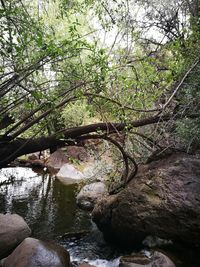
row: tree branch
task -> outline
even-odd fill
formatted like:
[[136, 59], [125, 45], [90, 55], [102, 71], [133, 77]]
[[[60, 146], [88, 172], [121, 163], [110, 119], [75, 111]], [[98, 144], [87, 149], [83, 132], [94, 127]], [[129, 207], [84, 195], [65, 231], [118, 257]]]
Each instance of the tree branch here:
[[161, 110], [162, 113], [170, 103], [175, 95], [176, 95], [178, 91], [181, 87], [184, 82], [188, 76], [192, 71], [199, 63], [200, 62], [200, 58], [196, 59], [196, 60], [185, 74], [181, 80], [178, 85], [173, 92], [164, 105]]

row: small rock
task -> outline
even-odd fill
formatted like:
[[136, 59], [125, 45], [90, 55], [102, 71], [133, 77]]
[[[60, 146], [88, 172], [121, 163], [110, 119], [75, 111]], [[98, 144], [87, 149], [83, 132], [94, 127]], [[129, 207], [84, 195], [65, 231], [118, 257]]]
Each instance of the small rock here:
[[72, 184], [80, 182], [84, 177], [82, 173], [76, 169], [76, 168], [69, 164], [64, 164], [59, 171], [56, 176], [63, 184]]
[[93, 209], [95, 204], [99, 198], [100, 198], [107, 193], [107, 189], [104, 183], [100, 182], [95, 182], [97, 183], [92, 183], [83, 187], [77, 196], [77, 205], [86, 210], [91, 210]]
[[149, 258], [143, 254], [141, 253], [136, 253], [138, 254], [128, 256], [124, 256], [120, 258], [120, 262], [119, 267], [142, 267], [140, 266], [150, 267], [151, 262], [150, 258]]
[[152, 266], [157, 267], [176, 267], [174, 263], [171, 260], [171, 259], [162, 253], [157, 251], [155, 251], [152, 257], [152, 261], [154, 264], [154, 265], [152, 264]]
[[93, 265], [91, 265], [87, 263], [83, 263], [77, 266], [80, 267], [96, 267]]
[[28, 226], [22, 217], [16, 214], [0, 214], [0, 259], [1, 259], [9, 255], [10, 252], [27, 237], [30, 236], [31, 232], [30, 228]]
[[28, 160], [32, 160], [30, 161], [35, 160], [39, 159], [39, 155], [35, 153], [30, 154], [28, 156]]
[[38, 266], [43, 267], [70, 267], [70, 260], [69, 253], [62, 247], [58, 245], [46, 242], [41, 241], [33, 238], [26, 238], [13, 252], [12, 254], [7, 257], [3, 264], [3, 267], [9, 267], [13, 266], [18, 267], [34, 267]]
[[2, 267], [4, 262], [6, 259], [7, 258], [4, 258], [0, 260], [0, 267]]
[[149, 267], [149, 265], [143, 265], [134, 263], [126, 262], [124, 263], [120, 263], [119, 267], [147, 267], [148, 266]]
[[134, 255], [121, 257], [119, 267], [176, 267], [174, 263], [168, 257], [162, 253], [157, 251], [156, 251], [150, 256], [152, 257], [148, 257], [142, 253], [138, 253]]
[[150, 247], [148, 248], [162, 247], [166, 246], [171, 245], [174, 243], [170, 240], [163, 239], [155, 236], [148, 236], [143, 240], [142, 244], [145, 246]]

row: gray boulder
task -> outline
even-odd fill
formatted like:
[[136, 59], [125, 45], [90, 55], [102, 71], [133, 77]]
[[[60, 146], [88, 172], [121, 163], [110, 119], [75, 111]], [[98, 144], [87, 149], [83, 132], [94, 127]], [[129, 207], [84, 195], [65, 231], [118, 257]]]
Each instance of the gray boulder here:
[[200, 230], [200, 159], [193, 156], [182, 153], [177, 153], [166, 158], [140, 167], [138, 174], [128, 185], [125, 189], [118, 194], [102, 199], [95, 207], [93, 211], [93, 219], [104, 234], [118, 241], [124, 245], [132, 244], [133, 245], [141, 244], [145, 237], [149, 235], [156, 236], [160, 238], [170, 240], [173, 242], [182, 242], [194, 245], [200, 245], [200, 240], [199, 236]]
[[33, 238], [26, 238], [12, 253], [12, 254], [7, 257], [3, 263], [3, 267], [10, 267], [12, 266], [19, 267], [70, 267], [70, 260], [69, 253], [62, 247], [58, 245], [46, 242], [41, 241]]
[[22, 217], [16, 214], [0, 214], [0, 259], [1, 259], [5, 257], [19, 244], [27, 237], [30, 236], [31, 232], [30, 228], [28, 226]]
[[88, 210], [92, 210], [98, 199], [99, 200], [103, 195], [107, 194], [107, 189], [104, 183], [100, 182], [96, 182], [87, 185], [83, 187], [77, 196], [77, 205], [83, 209]]

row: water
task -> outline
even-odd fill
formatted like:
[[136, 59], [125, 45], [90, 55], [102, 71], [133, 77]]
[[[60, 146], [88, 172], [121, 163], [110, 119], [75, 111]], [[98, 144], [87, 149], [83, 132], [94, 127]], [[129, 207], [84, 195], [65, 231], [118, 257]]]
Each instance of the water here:
[[[76, 195], [78, 188], [76, 185], [64, 185], [54, 177], [51, 177], [47, 174], [39, 174], [28, 168], [9, 168], [0, 170], [0, 213], [17, 213], [23, 217], [32, 230], [32, 236], [40, 239], [54, 241], [65, 247], [69, 251], [71, 259], [74, 263], [88, 262], [92, 265], [99, 267], [119, 267], [119, 255], [123, 253], [115, 247], [108, 245], [104, 240], [101, 233], [97, 230], [95, 225], [91, 222], [90, 214], [79, 209], [76, 204]], [[193, 248], [184, 248], [181, 246], [168, 251], [175, 263], [177, 267], [200, 267], [199, 252], [199, 248], [196, 252]], [[78, 232], [85, 231], [89, 233], [79, 238], [65, 238], [64, 234], [70, 232]]]
[[[39, 174], [28, 168], [15, 167], [17, 168], [8, 168], [0, 170], [0, 213], [16, 213], [23, 217], [32, 230], [32, 236], [43, 240], [54, 241], [61, 244], [63, 246], [70, 252], [71, 260], [79, 263], [84, 261], [97, 266], [106, 267], [117, 267], [119, 261], [117, 257], [116, 248], [111, 247], [106, 244], [100, 232], [96, 229], [95, 225], [91, 222], [90, 214], [79, 209], [76, 204], [77, 185], [64, 185], [54, 177], [52, 177], [47, 174]], [[64, 234], [70, 232], [78, 232], [83, 230], [90, 233], [80, 238], [67, 238], [63, 237]]]

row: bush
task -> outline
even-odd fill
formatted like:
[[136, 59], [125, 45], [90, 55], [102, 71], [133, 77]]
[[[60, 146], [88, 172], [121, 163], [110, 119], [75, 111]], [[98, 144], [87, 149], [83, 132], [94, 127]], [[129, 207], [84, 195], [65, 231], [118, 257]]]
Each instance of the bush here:
[[71, 103], [66, 107], [64, 109], [61, 116], [64, 121], [65, 126], [70, 127], [74, 127], [79, 126], [85, 123], [90, 118], [90, 114], [87, 103], [84, 101], [78, 101], [74, 103]]
[[188, 118], [181, 121], [177, 122], [176, 133], [176, 135], [181, 141], [188, 151], [192, 149], [194, 149], [200, 146], [200, 120], [199, 118], [194, 120], [188, 119]]

